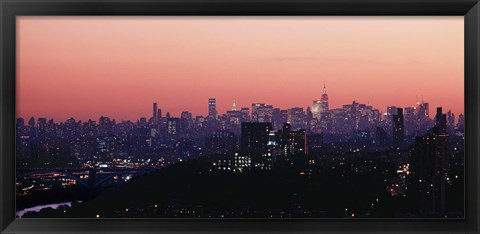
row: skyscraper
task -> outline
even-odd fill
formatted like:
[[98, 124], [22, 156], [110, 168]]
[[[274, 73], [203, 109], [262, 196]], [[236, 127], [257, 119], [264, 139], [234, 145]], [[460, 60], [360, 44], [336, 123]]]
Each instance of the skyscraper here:
[[405, 108], [404, 121], [405, 133], [407, 136], [411, 136], [415, 135], [415, 109], [412, 107], [407, 107]]
[[206, 150], [209, 155], [233, 155], [235, 151], [236, 149], [237, 151], [237, 141], [234, 135], [234, 133], [226, 130], [218, 130], [214, 132], [212, 136], [208, 137], [205, 142], [205, 146]]
[[273, 106], [271, 105], [264, 105], [266, 106], [259, 107], [257, 111], [258, 115], [258, 122], [272, 122]]
[[178, 134], [180, 126], [180, 119], [178, 118], [167, 118], [167, 133], [171, 135], [175, 135]]
[[35, 121], [34, 117], [31, 117], [28, 122], [28, 125], [32, 128], [36, 127], [35, 126]]
[[262, 107], [266, 105], [263, 103], [252, 103], [251, 118], [252, 122], [259, 122], [259, 116], [258, 109]]
[[419, 112], [418, 113], [420, 118], [429, 118], [429, 103], [424, 103], [423, 100], [422, 101], [419, 105], [418, 108]]
[[159, 119], [159, 121], [162, 117], [162, 113], [161, 109], [158, 109], [157, 112], [157, 119]]
[[447, 122], [446, 114], [443, 114], [442, 111], [442, 107], [437, 107], [437, 112], [435, 118], [435, 127], [438, 127], [441, 134], [446, 134]]
[[306, 128], [305, 115], [305, 111], [300, 107], [296, 107], [288, 109], [288, 122], [290, 123], [293, 130], [300, 129], [304, 129]]
[[291, 126], [289, 123], [285, 123], [282, 130], [279, 130], [279, 134], [280, 138], [279, 144], [281, 149], [281, 154], [288, 158], [295, 155], [300, 154], [306, 154], [307, 147], [307, 143], [306, 130], [304, 129], [299, 129], [295, 131], [291, 130]]
[[153, 103], [153, 120], [157, 120], [157, 103], [155, 103], [157, 102]]
[[394, 117], [397, 113], [398, 108], [395, 106], [388, 106], [387, 109], [386, 113], [384, 114], [385, 116], [385, 122], [388, 128], [391, 128], [393, 124]]
[[212, 120], [216, 120], [217, 118], [216, 103], [216, 99], [214, 98], [209, 98], [208, 103], [208, 118]]
[[326, 86], [324, 82], [324, 86], [321, 99], [320, 100], [320, 115], [323, 116], [327, 111], [328, 113], [329, 108], [328, 101], [328, 96], [326, 92]]
[[190, 130], [190, 129], [193, 125], [193, 118], [192, 113], [188, 112], [189, 111], [185, 111], [181, 113], [180, 122], [180, 128], [182, 131], [186, 131]]
[[442, 109], [440, 106], [437, 110], [435, 125], [427, 135], [415, 138], [415, 144], [410, 150], [410, 155], [409, 162], [411, 166], [411, 174], [409, 184], [413, 198], [419, 202], [418, 206], [425, 211], [441, 212], [446, 210], [446, 190], [448, 174], [448, 135], [446, 131], [447, 127], [446, 122], [446, 114], [442, 114]]
[[395, 147], [399, 147], [403, 146], [404, 142], [405, 134], [404, 124], [403, 109], [401, 108], [397, 108], [397, 114], [393, 115], [393, 144]]
[[268, 149], [267, 145], [268, 145], [269, 134], [272, 129], [271, 123], [260, 123], [256, 122], [254, 123], [246, 122], [241, 124], [241, 140], [240, 144], [242, 154], [252, 156], [259, 157], [268, 153]]
[[250, 113], [249, 108], [241, 108], [241, 122], [248, 122], [250, 119]]
[[311, 111], [312, 111], [313, 118], [318, 119], [316, 120], [320, 120], [321, 114], [320, 116], [321, 110], [320, 112], [321, 106], [321, 101], [319, 100], [313, 100]]
[[460, 132], [463, 132], [464, 130], [464, 125], [465, 121], [464, 116], [463, 114], [460, 114], [458, 118], [458, 121], [456, 127]]
[[453, 132], [455, 128], [455, 117], [454, 113], [453, 113], [449, 110], [447, 113], [447, 129], [449, 133]]

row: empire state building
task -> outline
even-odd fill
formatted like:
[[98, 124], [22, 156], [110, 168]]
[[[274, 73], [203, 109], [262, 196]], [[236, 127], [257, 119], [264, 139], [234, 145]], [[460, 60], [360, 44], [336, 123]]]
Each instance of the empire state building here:
[[326, 86], [324, 82], [324, 86], [322, 94], [320, 101], [320, 115], [323, 116], [329, 110], [328, 103], [328, 96], [326, 92]]
[[318, 120], [320, 120], [323, 115], [328, 111], [328, 96], [326, 92], [326, 86], [324, 82], [323, 92], [320, 100], [313, 100], [312, 107], [312, 113], [314, 118]]

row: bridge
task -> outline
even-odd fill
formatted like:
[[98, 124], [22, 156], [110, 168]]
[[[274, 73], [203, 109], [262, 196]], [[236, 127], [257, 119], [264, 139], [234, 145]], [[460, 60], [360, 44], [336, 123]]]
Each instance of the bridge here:
[[[100, 188], [105, 185], [112, 181], [116, 176], [120, 178], [119, 182], [124, 182], [122, 179], [123, 176], [128, 176], [132, 175], [132, 177], [140, 176], [158, 170], [153, 168], [30, 168], [28, 169], [18, 169], [16, 179], [19, 180], [23, 180], [28, 178], [31, 176], [39, 174], [59, 174], [70, 179], [75, 180], [79, 184], [85, 187], [90, 188]], [[88, 175], [88, 179], [82, 179], [80, 176], [83, 175]]]

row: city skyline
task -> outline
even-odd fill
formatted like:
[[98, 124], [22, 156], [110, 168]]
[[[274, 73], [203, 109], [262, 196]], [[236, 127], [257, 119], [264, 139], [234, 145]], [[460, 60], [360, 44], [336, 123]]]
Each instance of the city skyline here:
[[218, 114], [230, 110], [234, 99], [238, 109], [257, 102], [269, 104], [282, 109], [294, 107], [310, 108], [313, 100], [320, 100], [324, 81], [328, 88], [330, 110], [354, 101], [369, 104], [385, 112], [387, 106], [408, 107], [423, 99], [430, 104], [430, 114], [438, 105], [457, 114], [464, 113], [463, 46], [463, 17], [317, 17], [273, 18], [245, 17], [139, 17], [133, 18], [111, 17], [22, 17], [18, 19], [17, 115], [25, 118], [45, 116], [61, 122], [71, 117], [82, 120], [107, 116], [119, 120], [135, 120], [141, 117], [151, 117], [150, 104], [156, 101], [165, 115], [167, 111], [178, 117], [182, 111], [189, 111], [196, 115], [207, 116], [207, 98], [215, 98]]
[[[173, 114], [166, 110], [162, 109], [158, 102], [151, 102], [155, 111], [150, 111], [150, 113], [144, 116], [140, 116], [135, 119], [117, 119], [107, 115], [103, 115], [86, 119], [79, 119], [74, 116], [70, 116], [64, 120], [60, 120], [46, 116], [17, 116], [17, 118], [23, 118], [26, 122], [30, 118], [34, 118], [36, 122], [40, 118], [44, 118], [48, 120], [52, 119], [57, 122], [64, 122], [69, 119], [73, 118], [77, 121], [86, 121], [90, 120], [95, 121], [102, 117], [107, 117], [117, 121], [129, 121], [133, 122], [138, 121], [144, 118], [148, 121], [151, 117], [155, 118], [159, 115], [157, 111], [161, 112], [162, 117], [165, 117], [168, 112], [172, 118], [180, 118], [183, 112], [187, 112], [191, 114], [193, 118], [198, 117], [203, 117], [207, 119], [209, 116], [208, 112], [210, 111], [211, 106], [207, 103], [204, 108], [208, 114], [204, 115], [195, 115], [195, 113], [191, 113], [188, 109], [186, 109], [177, 114]], [[233, 100], [229, 110], [227, 109], [223, 112], [218, 111], [218, 105], [214, 104], [214, 110], [217, 110], [216, 115], [220, 116], [228, 114], [227, 112], [233, 110], [233, 106], [235, 105], [236, 109], [234, 110], [240, 112], [242, 108], [248, 108], [249, 112], [249, 116], [251, 117], [252, 105], [257, 104], [262, 104], [283, 110], [287, 110], [295, 108], [302, 108], [305, 112], [309, 107], [312, 112], [312, 105], [305, 107], [307, 108], [296, 106], [288, 107], [284, 109], [270, 104], [271, 103], [259, 102], [251, 103], [250, 105], [242, 106], [238, 106], [236, 100]], [[429, 104], [429, 102], [424, 100], [417, 103], [413, 106], [397, 106], [389, 105], [386, 110], [381, 110], [372, 105], [365, 103], [357, 102], [354, 100], [350, 103], [346, 103], [339, 106], [328, 109], [327, 107], [327, 112], [333, 109], [342, 109], [344, 105], [350, 105], [354, 102], [371, 106], [375, 110], [379, 110], [383, 114], [387, 114], [389, 108], [391, 107], [403, 109], [411, 107], [417, 109], [420, 104], [424, 103]], [[445, 109], [441, 106], [429, 106], [429, 118], [434, 120], [435, 116], [435, 110], [439, 107], [447, 111], [452, 111], [448, 109]], [[464, 113], [459, 113], [451, 112], [457, 116], [460, 115], [464, 115]], [[209, 98], [208, 101], [213, 99], [216, 104], [218, 100], [214, 98]], [[455, 119], [454, 123], [457, 123], [458, 119]], [[319, 101], [317, 100], [312, 100], [312, 102]]]

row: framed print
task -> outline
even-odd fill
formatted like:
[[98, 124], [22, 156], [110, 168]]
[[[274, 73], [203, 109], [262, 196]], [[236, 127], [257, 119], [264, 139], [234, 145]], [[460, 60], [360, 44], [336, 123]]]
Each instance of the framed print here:
[[478, 105], [479, 6], [477, 1], [378, 1], [303, 1], [233, 1], [229, 2], [151, 1], [138, 2], [120, 1], [2, 1], [1, 158], [1, 233], [90, 232], [266, 232], [429, 232], [478, 233]]

